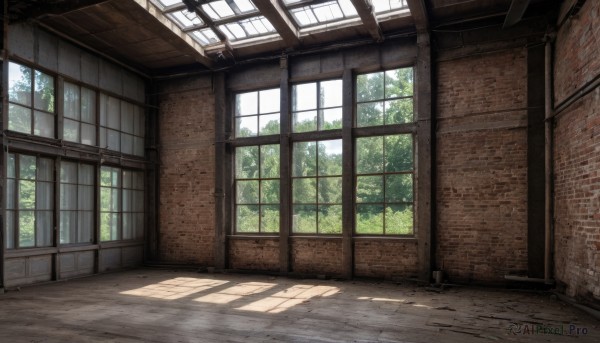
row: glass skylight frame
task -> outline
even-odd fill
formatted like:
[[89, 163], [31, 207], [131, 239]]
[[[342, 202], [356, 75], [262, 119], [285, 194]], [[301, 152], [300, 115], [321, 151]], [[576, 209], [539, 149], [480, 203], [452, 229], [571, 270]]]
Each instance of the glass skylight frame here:
[[[190, 29], [204, 27], [205, 25], [204, 21], [194, 12], [189, 12], [185, 7], [184, 9], [166, 13], [165, 14], [168, 18], [176, 24], [183, 30], [188, 30]], [[192, 19], [190, 19], [190, 16], [195, 17]], [[183, 22], [188, 20], [188, 23]]]
[[400, 12], [409, 11], [407, 0], [372, 0], [373, 8], [375, 14], [378, 18], [382, 16], [386, 16], [393, 13]]
[[307, 3], [302, 7], [303, 1], [286, 0], [287, 9], [298, 27], [301, 29], [322, 25], [334, 24], [346, 20], [359, 18], [359, 15], [350, 0], [333, 0], [325, 2], [313, 3]]
[[201, 8], [204, 12], [209, 17], [216, 22], [233, 17], [252, 13], [259, 12], [255, 5], [249, 0], [214, 0], [201, 5]]
[[229, 41], [235, 42], [258, 37], [265, 37], [273, 35], [280, 35], [266, 17], [260, 15], [258, 16], [249, 18], [229, 23], [221, 24], [217, 28], [226, 35]]

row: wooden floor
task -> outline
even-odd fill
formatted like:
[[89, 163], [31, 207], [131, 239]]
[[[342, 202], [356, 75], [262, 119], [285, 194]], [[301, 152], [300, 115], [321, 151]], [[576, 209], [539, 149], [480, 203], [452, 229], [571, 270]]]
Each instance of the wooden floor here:
[[[586, 314], [544, 294], [459, 287], [436, 293], [410, 284], [292, 279], [250, 275], [204, 274], [190, 272], [142, 269], [24, 288], [0, 296], [0, 342], [292, 342], [530, 342], [600, 342], [600, 323]], [[549, 334], [542, 331], [561, 328], [563, 333]], [[570, 329], [579, 329], [579, 335], [568, 335]]]

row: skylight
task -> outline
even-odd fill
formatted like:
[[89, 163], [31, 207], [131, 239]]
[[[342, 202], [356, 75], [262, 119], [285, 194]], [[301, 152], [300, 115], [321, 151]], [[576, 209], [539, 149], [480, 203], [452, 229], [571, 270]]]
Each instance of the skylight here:
[[219, 20], [237, 15], [249, 13], [256, 11], [256, 9], [250, 0], [231, 0], [227, 1], [223, 0], [219, 0], [217, 1], [213, 1], [202, 5], [202, 9], [214, 20]]
[[179, 11], [166, 14], [172, 19], [183, 29], [185, 29], [201, 25], [203, 24], [203, 21], [199, 18], [195, 12], [189, 12], [187, 9]]
[[[337, 0], [314, 4], [295, 8], [292, 8], [290, 11], [296, 22], [301, 27], [306, 27], [319, 24], [342, 20], [348, 18], [355, 17], [358, 15], [350, 0]], [[286, 0], [285, 3], [289, 5], [300, 2], [296, 0]]]
[[219, 26], [219, 29], [226, 35], [229, 40], [234, 41], [258, 36], [276, 32], [275, 28], [272, 25], [264, 16], [259, 16], [231, 23], [229, 23]]
[[182, 4], [182, 1], [180, 0], [157, 0], [160, 5], [161, 5], [163, 9], [167, 7], [169, 7], [175, 5]]
[[397, 10], [408, 8], [406, 0], [371, 0], [376, 14], [380, 14]]
[[195, 30], [188, 33], [199, 43], [204, 46], [212, 45], [215, 44], [220, 43], [220, 40], [212, 29], [208, 28], [203, 28], [205, 29]]

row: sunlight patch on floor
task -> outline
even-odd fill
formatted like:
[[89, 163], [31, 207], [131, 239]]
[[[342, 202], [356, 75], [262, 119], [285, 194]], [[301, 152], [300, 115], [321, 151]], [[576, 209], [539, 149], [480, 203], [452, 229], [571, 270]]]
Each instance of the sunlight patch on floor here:
[[200, 302], [218, 304], [226, 304], [239, 299], [245, 296], [261, 293], [277, 285], [273, 283], [251, 282], [241, 283], [220, 291], [203, 296], [193, 300]]
[[182, 277], [172, 279], [166, 280], [158, 283], [127, 291], [121, 292], [120, 294], [139, 296], [170, 300], [179, 299], [191, 295], [228, 283], [228, 281], [209, 279], [202, 279]]
[[295, 285], [284, 290], [244, 306], [237, 308], [239, 310], [260, 312], [267, 313], [280, 313], [290, 308], [298, 305], [314, 297], [327, 297], [335, 294], [339, 292], [339, 288], [327, 286], [303, 285]]

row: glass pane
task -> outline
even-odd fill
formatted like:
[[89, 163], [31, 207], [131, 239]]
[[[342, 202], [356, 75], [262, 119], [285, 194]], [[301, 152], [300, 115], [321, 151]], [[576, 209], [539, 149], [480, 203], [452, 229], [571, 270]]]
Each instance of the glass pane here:
[[236, 94], [236, 113], [235, 111], [236, 116], [241, 116], [257, 114], [258, 112], [258, 92], [250, 92], [246, 93]]
[[31, 134], [31, 110], [28, 108], [13, 104], [9, 104], [9, 118], [8, 129], [13, 131]]
[[54, 162], [52, 159], [44, 158], [39, 158], [38, 161], [37, 175], [37, 179], [41, 181], [54, 181]]
[[16, 158], [14, 154], [9, 154], [8, 157], [8, 167], [7, 176], [10, 178], [15, 178], [16, 176], [16, 169], [15, 162]]
[[317, 109], [317, 83], [306, 83], [308, 84], [293, 85], [292, 104], [293, 102], [292, 111], [294, 112], [299, 111], [312, 110]]
[[316, 203], [317, 197], [317, 189], [316, 185], [317, 179], [315, 178], [302, 178], [300, 179], [293, 179], [292, 182], [293, 187], [292, 191], [293, 197], [293, 203], [298, 203], [311, 204]]
[[316, 156], [317, 148], [316, 142], [297, 142], [293, 144], [293, 165], [292, 176], [296, 177], [299, 176], [317, 176], [316, 166]]
[[80, 185], [78, 188], [78, 210], [94, 210], [94, 186], [88, 186]]
[[412, 67], [408, 68], [405, 68], [387, 71], [385, 73], [385, 96], [387, 99], [396, 97], [411, 96], [413, 95], [414, 88], [413, 71]]
[[264, 204], [279, 204], [280, 188], [280, 180], [262, 180], [261, 183], [261, 197], [260, 202]]
[[101, 213], [101, 241], [119, 240], [119, 235], [118, 235], [120, 224], [120, 215], [113, 213]]
[[43, 112], [35, 111], [34, 114], [34, 134], [40, 136], [51, 138], [55, 138], [54, 127], [54, 115]]
[[123, 240], [132, 239], [134, 238], [133, 217], [133, 215], [129, 213], [123, 213], [122, 216], [122, 238]]
[[280, 89], [273, 89], [269, 90], [259, 91], [260, 107], [260, 113], [262, 114], [267, 113], [280, 112]]
[[15, 209], [15, 204], [16, 188], [16, 184], [15, 180], [8, 179], [7, 182], [7, 191], [6, 208], [9, 209]]
[[321, 234], [340, 234], [342, 231], [342, 205], [319, 205], [318, 222], [318, 232]]
[[121, 134], [121, 152], [125, 154], [133, 154], [133, 136], [128, 134], [122, 133]]
[[18, 201], [19, 209], [23, 210], [26, 209], [31, 209], [31, 210], [35, 209], [35, 193], [36, 185], [35, 181], [19, 180], [19, 188]]
[[386, 207], [385, 218], [386, 222], [385, 227], [386, 234], [413, 234], [413, 223], [414, 225], [413, 216], [413, 209], [411, 204], [403, 204], [401, 205], [389, 205]]
[[134, 130], [134, 111], [133, 104], [121, 100], [121, 123], [120, 130], [126, 133], [133, 134]]
[[259, 204], [259, 181], [236, 181], [236, 204]]
[[293, 205], [293, 209], [292, 228], [293, 233], [317, 233], [317, 217], [316, 212], [317, 208], [316, 205]]
[[109, 128], [118, 129], [120, 128], [120, 100], [116, 98], [108, 96], [108, 100], [107, 115], [107, 123], [106, 123]]
[[134, 119], [134, 135], [141, 137], [143, 137], [145, 132], [145, 121], [144, 110], [143, 108], [139, 106], [135, 106], [134, 109], [134, 114], [135, 112]]
[[133, 195], [132, 194], [132, 190], [124, 189], [122, 191], [122, 211], [125, 212], [131, 212], [132, 210], [132, 199]]
[[304, 112], [297, 112], [293, 113], [293, 117], [292, 130], [294, 132], [302, 132], [317, 131], [317, 111], [306, 111]]
[[77, 210], [77, 196], [78, 192], [77, 185], [65, 184], [61, 184], [60, 189], [60, 210]]
[[139, 156], [143, 156], [145, 155], [144, 138], [136, 137], [134, 139], [134, 155]]
[[105, 127], [109, 124], [107, 124], [108, 120], [108, 96], [104, 94], [100, 93], [99, 95], [100, 107], [99, 105], [100, 114], [99, 123], [100, 121], [100, 125]]
[[280, 218], [279, 205], [268, 205], [261, 207], [261, 232], [271, 232], [275, 233], [279, 231]]
[[386, 156], [385, 167], [385, 172], [411, 171], [413, 167], [412, 135], [408, 134], [401, 135], [385, 136], [385, 152]]
[[333, 204], [342, 202], [342, 177], [328, 177], [326, 178], [319, 178], [318, 183], [318, 203], [328, 203]]
[[53, 183], [47, 182], [38, 182], [36, 188], [36, 209], [41, 210], [52, 210], [54, 206], [53, 205]]
[[13, 62], [9, 62], [8, 89], [9, 101], [18, 103], [27, 106], [31, 106], [31, 98], [32, 88], [31, 83], [32, 69]]
[[33, 180], [36, 176], [36, 157], [32, 156], [23, 155], [19, 155], [19, 177], [22, 179], [28, 179]]
[[102, 148], [108, 148], [107, 139], [107, 129], [100, 127], [99, 130], [99, 139], [98, 146]]
[[396, 174], [394, 175], [387, 175], [385, 180], [386, 184], [385, 186], [386, 190], [386, 202], [413, 202], [413, 174]]
[[320, 108], [335, 107], [342, 106], [342, 99], [343, 95], [342, 88], [342, 80], [334, 80], [328, 81], [320, 82], [320, 96], [319, 98]]
[[393, 124], [397, 124], [413, 122], [413, 98], [407, 98], [405, 99], [401, 99], [389, 101], [385, 101], [385, 125]]
[[259, 232], [259, 205], [237, 205], [236, 222], [236, 231], [239, 233], [250, 233]]
[[319, 119], [320, 125], [320, 130], [324, 130], [341, 129], [342, 127], [342, 108], [334, 108], [332, 109], [323, 110], [319, 111], [320, 121]]
[[318, 173], [320, 176], [329, 175], [342, 175], [342, 140], [341, 139], [337, 140], [318, 141]]
[[79, 141], [83, 144], [90, 145], [96, 145], [96, 129], [95, 125], [93, 125], [82, 123], [81, 126], [81, 141]]
[[6, 211], [5, 228], [5, 247], [8, 249], [13, 249], [14, 247], [15, 231], [14, 223], [15, 213], [14, 211]]
[[91, 124], [96, 124], [96, 94], [94, 90], [88, 89], [84, 87], [81, 87], [81, 121]]
[[113, 189], [112, 188], [110, 201], [111, 201], [110, 205], [109, 210], [113, 212], [120, 212], [122, 208], [121, 199], [121, 190], [117, 188], [118, 189]]
[[101, 187], [100, 190], [100, 207], [101, 211], [106, 211], [106, 212], [110, 211], [111, 205], [112, 193], [112, 189], [108, 187]]
[[144, 191], [133, 191], [133, 199], [132, 210], [135, 212], [144, 212]]
[[70, 142], [74, 142], [79, 143], [79, 123], [80, 122], [69, 119], [65, 119], [63, 122], [63, 139]]
[[365, 74], [357, 76], [357, 101], [359, 102], [377, 100], [384, 98], [384, 72], [376, 72], [378, 73]]
[[377, 176], [357, 176], [356, 193], [356, 203], [369, 203], [384, 202], [384, 196], [383, 191], [384, 187], [383, 180], [383, 175]]
[[383, 172], [383, 136], [376, 137], [358, 138], [356, 141], [356, 170], [357, 174], [378, 173]]
[[79, 167], [78, 179], [78, 183], [88, 185], [94, 185], [95, 173], [94, 174], [95, 169], [94, 166], [84, 164], [80, 164]]
[[279, 166], [280, 158], [280, 152], [279, 145], [264, 145], [260, 147], [261, 158], [260, 165], [261, 175], [260, 173], [261, 178], [279, 178], [280, 172], [280, 164]]
[[134, 189], [143, 190], [144, 190], [144, 174], [145, 173], [137, 171], [139, 172], [132, 172], [132, 186]]
[[383, 102], [374, 102], [372, 103], [367, 103], [357, 104], [357, 127], [384, 125], [383, 116]]
[[134, 218], [135, 222], [134, 226], [135, 230], [135, 238], [139, 239], [144, 237], [144, 215], [139, 213], [135, 214], [134, 213]]
[[257, 135], [258, 121], [258, 116], [251, 116], [247, 117], [240, 117], [236, 118], [236, 137], [249, 137]]
[[66, 82], [64, 84], [64, 97], [63, 95], [64, 103], [64, 118], [71, 118], [76, 120], [80, 120], [80, 95], [79, 86]]
[[19, 225], [19, 247], [31, 247], [35, 245], [35, 211], [25, 211], [21, 210], [19, 213], [18, 223]]
[[76, 234], [77, 232], [77, 211], [60, 211], [60, 243], [62, 244], [77, 243], [77, 238]]
[[112, 130], [107, 130], [107, 148], [111, 150], [118, 151], [120, 151], [120, 134], [118, 131]]
[[36, 70], [34, 80], [35, 78], [34, 91], [34, 108], [41, 110], [48, 112], [54, 112], [54, 79], [53, 77]]
[[278, 112], [277, 114], [263, 115], [259, 115], [259, 135], [266, 135], [279, 134], [280, 130], [280, 116]]
[[92, 234], [94, 226], [94, 217], [92, 211], [87, 211], [83, 212], [78, 212], [78, 223], [77, 227], [78, 237], [78, 243], [93, 243], [93, 238]]
[[250, 146], [248, 147], [239, 147], [235, 149], [235, 160], [236, 178], [242, 179], [249, 178], [259, 178], [259, 146]]
[[357, 209], [356, 216], [356, 233], [361, 234], [383, 234], [383, 215], [384, 211], [383, 209], [383, 205], [367, 205], [359, 204], [356, 205]]
[[122, 182], [123, 188], [127, 188], [129, 189], [133, 188], [133, 183], [132, 178], [133, 176], [132, 171], [124, 170], [122, 172]]

